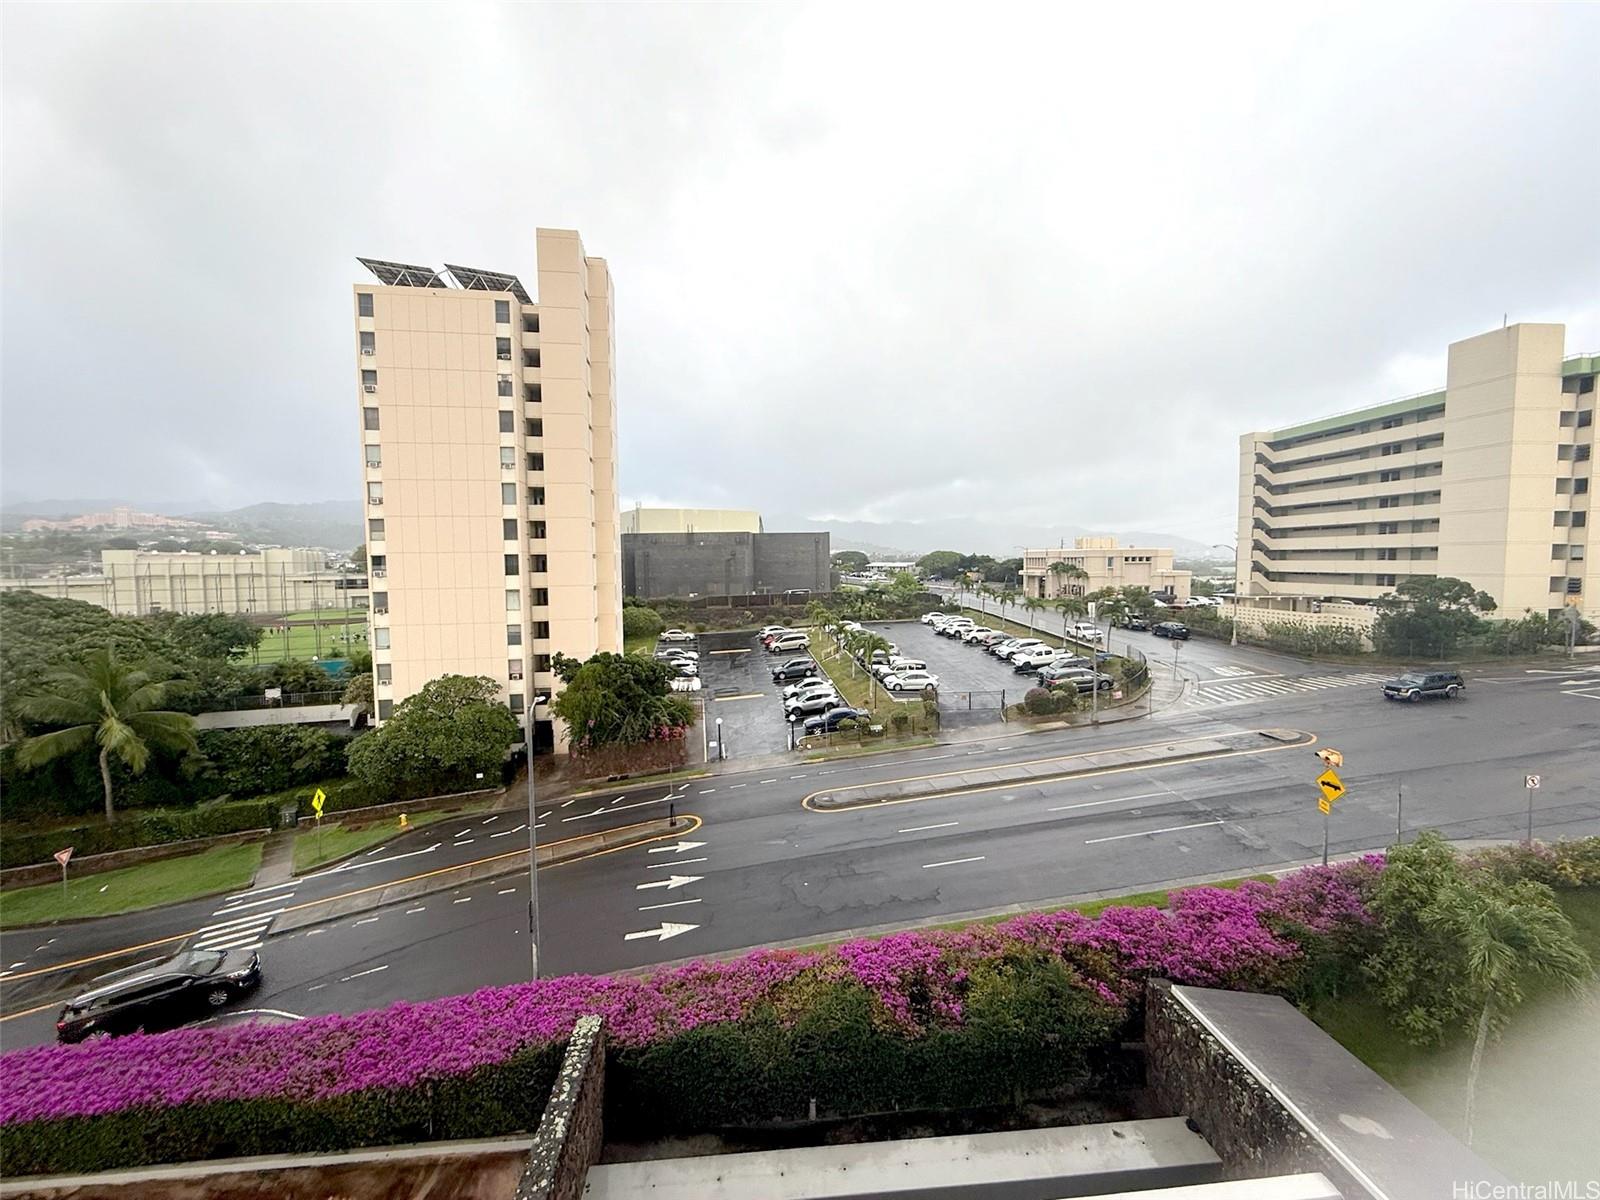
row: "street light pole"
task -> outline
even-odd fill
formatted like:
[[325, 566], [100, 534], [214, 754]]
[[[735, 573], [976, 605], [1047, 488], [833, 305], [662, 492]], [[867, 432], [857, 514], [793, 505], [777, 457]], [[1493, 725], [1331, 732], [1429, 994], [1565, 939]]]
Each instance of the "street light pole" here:
[[1237, 561], [1237, 546], [1234, 544], [1214, 543], [1212, 548], [1228, 548], [1234, 551], [1235, 559], [1235, 580], [1232, 598], [1230, 606], [1232, 610], [1232, 623], [1230, 646], [1238, 646], [1239, 587]]
[[536, 865], [537, 849], [537, 826], [534, 769], [534, 753], [533, 738], [535, 726], [534, 710], [542, 698], [535, 694], [526, 714], [526, 764], [527, 778], [529, 882], [530, 894], [528, 907], [530, 938], [531, 978], [539, 979], [539, 953], [540, 931]]
[[723, 719], [719, 716], [716, 720], [717, 739], [719, 751], [719, 761], [726, 761], [726, 756], [725, 747], [722, 728], [723, 724]]

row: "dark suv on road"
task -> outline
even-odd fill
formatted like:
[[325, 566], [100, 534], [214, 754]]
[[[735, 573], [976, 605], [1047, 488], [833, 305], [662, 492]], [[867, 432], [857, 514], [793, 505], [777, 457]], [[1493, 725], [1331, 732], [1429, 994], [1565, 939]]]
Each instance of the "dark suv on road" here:
[[1409, 670], [1399, 677], [1385, 682], [1382, 686], [1382, 693], [1385, 699], [1418, 702], [1425, 698], [1434, 699], [1439, 698], [1456, 699], [1464, 692], [1465, 684], [1459, 670], [1446, 667], [1429, 667]]
[[141, 1030], [150, 1031], [169, 1028], [220, 1009], [256, 988], [261, 982], [260, 956], [255, 950], [188, 951], [163, 961], [101, 977], [90, 989], [66, 1003], [56, 1024], [58, 1040], [69, 1043]]

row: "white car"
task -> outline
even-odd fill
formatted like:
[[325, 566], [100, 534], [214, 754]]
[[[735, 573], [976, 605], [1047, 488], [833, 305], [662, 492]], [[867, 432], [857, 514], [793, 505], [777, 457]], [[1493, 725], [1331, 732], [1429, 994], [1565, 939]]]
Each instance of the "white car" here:
[[670, 690], [674, 692], [692, 692], [700, 690], [703, 686], [701, 680], [697, 677], [678, 676], [670, 680], [668, 685]]
[[883, 679], [883, 685], [891, 691], [919, 691], [929, 687], [937, 688], [939, 683], [938, 677], [926, 671], [908, 671], [902, 673], [889, 675]]
[[1090, 642], [1100, 642], [1103, 638], [1103, 634], [1097, 625], [1091, 622], [1080, 621], [1073, 624], [1069, 631], [1069, 637], [1076, 640]]
[[927, 670], [927, 663], [921, 660], [904, 656], [894, 655], [885, 663], [875, 664], [872, 669], [873, 674], [881, 678], [890, 674], [894, 674], [909, 670]]
[[1014, 661], [1017, 655], [1044, 647], [1044, 643], [1039, 639], [1017, 639], [1015, 643], [1008, 646], [1003, 646], [996, 651], [996, 656], [1006, 661]]
[[948, 637], [959, 637], [967, 630], [974, 627], [974, 623], [969, 619], [960, 619], [945, 624], [937, 629], [938, 633]]
[[1061, 652], [1044, 646], [1040, 646], [1018, 652], [1012, 655], [1010, 660], [1019, 672], [1035, 669], [1048, 665], [1061, 656]]
[[924, 624], [932, 624], [936, 621], [945, 618], [948, 614], [936, 611], [923, 614], [920, 620]]
[[841, 623], [841, 628], [848, 631], [857, 632], [861, 631], [863, 628], [862, 624], [856, 621], [846, 620]]
[[778, 625], [772, 625], [761, 628], [757, 637], [764, 638], [770, 635], [789, 631], [789, 627]]
[[796, 632], [792, 632], [780, 635], [773, 640], [768, 648], [771, 653], [787, 653], [795, 651], [808, 649], [810, 644], [808, 635]]
[[797, 683], [784, 688], [782, 695], [785, 701], [794, 697], [809, 693], [822, 691], [835, 692], [835, 687], [827, 678], [810, 677]]
[[988, 627], [978, 626], [974, 626], [965, 630], [960, 636], [962, 641], [968, 643], [975, 641], [978, 637], [996, 632], [996, 631]]
[[696, 634], [680, 629], [674, 628], [663, 631], [659, 636], [660, 642], [694, 642]]

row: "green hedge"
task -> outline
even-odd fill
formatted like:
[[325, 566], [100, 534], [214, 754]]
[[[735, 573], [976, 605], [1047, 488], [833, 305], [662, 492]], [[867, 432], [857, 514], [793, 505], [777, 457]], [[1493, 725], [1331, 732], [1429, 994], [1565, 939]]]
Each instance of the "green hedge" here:
[[312, 781], [261, 797], [262, 801], [281, 807], [294, 804], [300, 816], [307, 817], [313, 815], [312, 798], [319, 787], [325, 794], [324, 815], [385, 802], [382, 798], [375, 798], [365, 785], [353, 778], [341, 776]]
[[319, 1103], [263, 1099], [214, 1102], [169, 1109], [138, 1109], [104, 1115], [0, 1127], [0, 1161], [7, 1176], [92, 1172], [152, 1164], [275, 1154], [329, 1152], [361, 1147], [441, 1140], [483, 1138], [536, 1129], [565, 1050], [564, 1042], [527, 1048], [504, 1063], [418, 1088], [357, 1092]]
[[277, 828], [279, 806], [264, 800], [251, 800], [179, 810], [160, 810], [120, 814], [116, 823], [61, 827], [37, 833], [7, 834], [0, 842], [0, 867], [8, 868], [48, 862], [54, 852], [71, 845], [77, 857], [253, 830]]

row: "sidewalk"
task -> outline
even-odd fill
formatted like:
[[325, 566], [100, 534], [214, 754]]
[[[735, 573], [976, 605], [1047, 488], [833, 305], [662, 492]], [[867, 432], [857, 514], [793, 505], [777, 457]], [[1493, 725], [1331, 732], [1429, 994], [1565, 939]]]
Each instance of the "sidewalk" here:
[[293, 855], [296, 830], [292, 827], [278, 830], [268, 836], [264, 844], [261, 862], [251, 887], [264, 887], [286, 882], [293, 877]]

